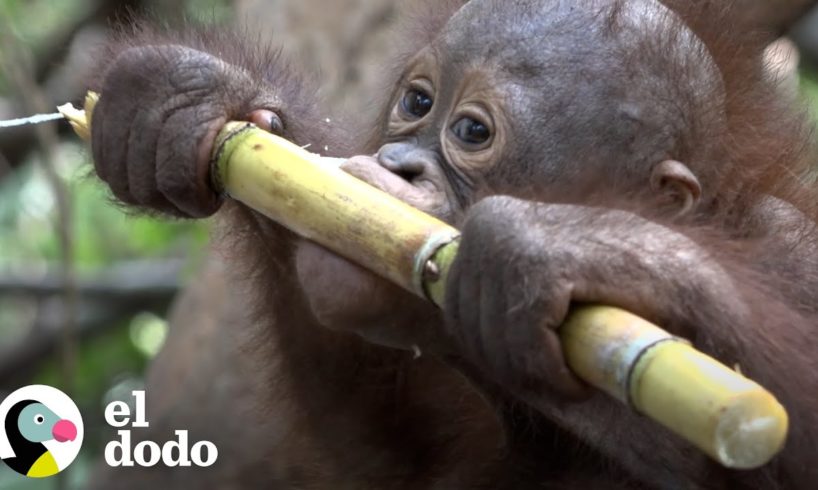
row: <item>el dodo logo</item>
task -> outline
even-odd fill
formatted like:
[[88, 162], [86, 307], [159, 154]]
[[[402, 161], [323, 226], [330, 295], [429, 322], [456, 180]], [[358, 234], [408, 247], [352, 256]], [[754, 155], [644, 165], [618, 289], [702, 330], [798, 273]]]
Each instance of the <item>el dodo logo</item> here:
[[20, 474], [34, 478], [43, 478], [52, 476], [64, 470], [75, 460], [81, 448], [84, 431], [83, 423], [80, 412], [72, 400], [60, 390], [45, 385], [33, 385], [19, 389], [7, 397], [0, 405], [0, 457], [6, 465]]

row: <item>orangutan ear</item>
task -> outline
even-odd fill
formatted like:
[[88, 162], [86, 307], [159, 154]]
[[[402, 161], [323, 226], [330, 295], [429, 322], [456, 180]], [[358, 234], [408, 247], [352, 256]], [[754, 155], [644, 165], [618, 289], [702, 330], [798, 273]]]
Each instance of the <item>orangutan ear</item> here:
[[671, 160], [665, 160], [655, 166], [651, 174], [650, 184], [654, 191], [662, 194], [661, 198], [662, 202], [666, 202], [677, 209], [677, 216], [686, 215], [697, 208], [701, 197], [701, 186], [699, 180], [689, 167], [679, 161]]

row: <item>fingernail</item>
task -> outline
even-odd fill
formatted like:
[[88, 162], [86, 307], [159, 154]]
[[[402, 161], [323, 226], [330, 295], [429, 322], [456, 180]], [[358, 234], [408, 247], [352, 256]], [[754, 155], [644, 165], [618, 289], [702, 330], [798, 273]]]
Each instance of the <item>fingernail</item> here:
[[250, 115], [250, 122], [264, 130], [273, 133], [279, 133], [281, 129], [280, 121], [277, 115], [272, 111], [266, 109], [254, 110]]

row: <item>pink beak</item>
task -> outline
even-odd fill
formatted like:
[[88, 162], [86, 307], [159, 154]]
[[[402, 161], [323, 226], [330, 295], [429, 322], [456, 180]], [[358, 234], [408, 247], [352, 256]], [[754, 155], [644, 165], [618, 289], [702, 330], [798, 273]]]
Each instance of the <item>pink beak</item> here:
[[61, 442], [74, 441], [77, 436], [77, 428], [70, 420], [61, 420], [56, 423], [52, 429], [52, 434], [55, 440]]

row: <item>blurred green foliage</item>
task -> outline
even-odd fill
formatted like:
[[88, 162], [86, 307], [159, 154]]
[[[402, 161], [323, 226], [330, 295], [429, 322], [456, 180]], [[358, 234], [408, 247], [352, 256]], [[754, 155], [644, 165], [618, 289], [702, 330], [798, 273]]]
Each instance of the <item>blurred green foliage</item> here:
[[3, 0], [0, 4], [0, 14], [10, 20], [15, 36], [23, 41], [36, 47], [44, 45], [54, 32], [72, 28], [79, 20], [87, 16], [96, 3], [91, 0]]
[[816, 115], [816, 120], [818, 120], [818, 70], [812, 69], [807, 69], [802, 71], [801, 83], [804, 95], [811, 105], [812, 112]]
[[[49, 49], [50, 40], [63, 36], [56, 36], [57, 33], [67, 32], [82, 19], [88, 16], [95, 3], [91, 0], [0, 0], [0, 18], [6, 19], [13, 35], [31, 49], [34, 57], [41, 55], [43, 50]], [[8, 90], [7, 82], [0, 70], [0, 95]], [[0, 63], [5, 55], [0, 50]]]
[[[97, 179], [90, 177], [86, 153], [78, 143], [70, 142], [61, 144], [58, 171], [68, 182], [72, 196], [74, 219], [75, 265], [80, 277], [88, 277], [114, 263], [131, 260], [182, 258], [188, 263], [186, 277], [194, 272], [203, 258], [209, 232], [207, 224], [190, 221], [171, 221], [129, 214], [113, 203], [107, 191]], [[86, 437], [81, 457], [66, 473], [76, 489], [83, 489], [83, 482], [105, 436], [89, 422], [103, 420], [104, 395], [122, 382], [140, 383], [147, 363], [160, 349], [168, 328], [165, 320], [146, 312], [122, 318], [80, 345], [72, 394], [86, 420]], [[31, 160], [0, 182], [0, 272], [43, 274], [57, 269], [60, 251], [55, 231], [55, 200], [34, 155]], [[0, 298], [0, 351], [23, 339], [36, 311], [37, 303], [23, 298]], [[0, 490], [35, 490], [56, 488], [57, 479], [31, 480], [17, 475], [0, 463]], [[63, 379], [62, 367], [57, 357], [43, 361], [27, 384], [40, 383], [60, 387]]]
[[[104, 186], [90, 176], [87, 152], [77, 141], [70, 139], [58, 148], [57, 170], [70, 187], [73, 216], [74, 265], [79, 277], [89, 277], [109, 265], [130, 260], [184, 258], [187, 264], [185, 277], [194, 273], [203, 256], [208, 236], [208, 225], [189, 221], [177, 222], [130, 214], [112, 202]], [[101, 425], [105, 403], [141, 386], [145, 365], [160, 349], [167, 332], [166, 320], [151, 313], [144, 312], [121, 318], [79, 346], [72, 396], [80, 408], [86, 423], [85, 441], [79, 458], [61, 477], [41, 480], [26, 479], [0, 464], [0, 490], [49, 490], [57, 488], [84, 489], [92, 466], [108, 434]], [[35, 154], [0, 182], [0, 273], [24, 273], [35, 277], [57, 270], [61, 253], [56, 234], [56, 202]], [[93, 0], [0, 0], [0, 16], [16, 38], [37, 58], [50, 49], [54, 39], [61, 39], [101, 3]], [[0, 351], [24, 340], [30, 324], [35, 320], [39, 304], [30, 297], [0, 297]], [[191, 21], [203, 23], [222, 23], [230, 20], [232, 11], [227, 0], [191, 0], [174, 2], [145, 0], [143, 6], [159, 19], [165, 11], [174, 10]], [[64, 378], [61, 361], [56, 356], [43, 360], [25, 384], [41, 383], [60, 387]], [[16, 98], [4, 77], [0, 70], [0, 97]]]
[[192, 20], [212, 24], [220, 24], [231, 19], [233, 13], [228, 1], [222, 0], [187, 0], [185, 7], [185, 15]]
[[[184, 259], [187, 266], [179, 282], [184, 283], [197, 269], [204, 255], [209, 232], [207, 224], [188, 221], [172, 221], [130, 214], [113, 203], [106, 188], [90, 175], [87, 151], [75, 138], [69, 138], [58, 147], [57, 171], [69, 185], [73, 218], [74, 266], [80, 279], [90, 277], [112, 264], [132, 260]], [[0, 464], [0, 490], [84, 489], [91, 468], [106, 438], [102, 412], [106, 403], [141, 386], [146, 364], [160, 349], [167, 333], [167, 322], [153, 313], [143, 312], [116, 320], [79, 346], [72, 395], [84, 416], [86, 428], [85, 442], [79, 458], [62, 477], [42, 480], [26, 479]], [[0, 181], [0, 273], [23, 273], [32, 280], [58, 270], [61, 253], [56, 233], [56, 203], [35, 152]], [[0, 0], [0, 18], [18, 41], [36, 58], [52, 49], [55, 39], [62, 39], [102, 4], [101, 0]], [[23, 341], [41, 306], [36, 299], [20, 296], [0, 296], [0, 352]], [[222, 23], [232, 19], [228, 0], [143, 0], [141, 5], [157, 19], [170, 12], [200, 23]], [[41, 383], [61, 387], [64, 377], [58, 356], [43, 359], [29, 379], [21, 380], [21, 384]], [[17, 99], [18, 95], [12, 92], [0, 69], [0, 98]], [[9, 54], [0, 51], [0, 63]]]
[[[58, 168], [61, 175], [69, 182], [73, 200], [75, 264], [80, 272], [92, 272], [102, 266], [117, 261], [142, 258], [176, 256], [185, 257], [190, 251], [201, 250], [208, 236], [206, 227], [192, 221], [173, 222], [127, 213], [110, 199], [107, 191], [96, 179], [85, 176], [90, 172], [84, 151], [78, 144], [66, 143], [60, 153], [63, 157]], [[0, 270], [7, 269], [13, 270], [22, 264], [28, 270], [43, 268], [59, 259], [59, 245], [54, 235], [55, 200], [41, 169], [31, 161], [0, 183]]]

